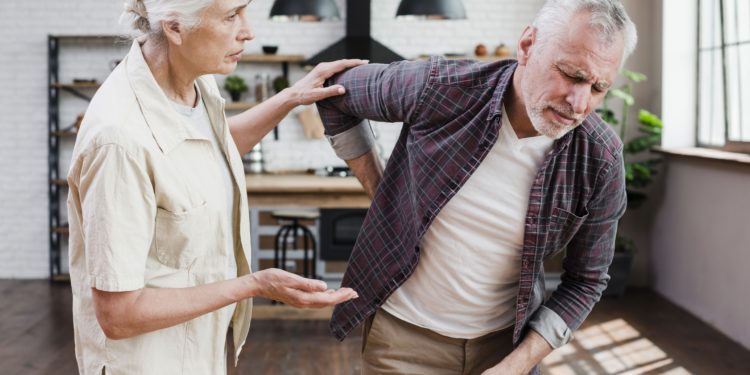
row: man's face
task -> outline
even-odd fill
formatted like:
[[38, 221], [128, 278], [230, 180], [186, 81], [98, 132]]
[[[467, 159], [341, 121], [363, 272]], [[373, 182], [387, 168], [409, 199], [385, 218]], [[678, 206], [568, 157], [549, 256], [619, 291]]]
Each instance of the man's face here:
[[577, 126], [595, 109], [599, 106], [616, 76], [622, 58], [623, 44], [622, 36], [618, 35], [612, 43], [606, 43], [601, 40], [599, 30], [589, 25], [589, 14], [581, 13], [574, 17], [568, 28], [543, 44], [532, 43], [526, 57], [519, 57], [519, 63], [525, 67], [521, 84], [522, 96], [529, 118], [536, 131], [551, 138], [558, 139]]

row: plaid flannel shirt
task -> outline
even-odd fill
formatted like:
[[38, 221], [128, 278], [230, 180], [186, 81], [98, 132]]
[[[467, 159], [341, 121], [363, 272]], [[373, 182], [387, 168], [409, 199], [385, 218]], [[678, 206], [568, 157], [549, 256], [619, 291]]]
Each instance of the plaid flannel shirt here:
[[[346, 160], [362, 155], [373, 145], [372, 134], [365, 119], [404, 124], [354, 248], [342, 284], [357, 291], [360, 297], [336, 307], [330, 325], [332, 333], [341, 340], [380, 306], [414, 271], [419, 259], [421, 238], [442, 207], [450, 200], [474, 172], [493, 146], [499, 135], [504, 98], [511, 85], [517, 62], [510, 60], [488, 63], [434, 57], [427, 61], [364, 65], [334, 76], [326, 85], [342, 84], [348, 93], [319, 102], [318, 107], [330, 142], [339, 156]], [[555, 348], [567, 343], [599, 299], [609, 280], [607, 272], [613, 256], [616, 227], [626, 205], [622, 144], [615, 132], [592, 112], [581, 125], [554, 142], [534, 180], [529, 197], [521, 259], [513, 343], [518, 343], [528, 328], [534, 329]], [[543, 260], [566, 249], [564, 270], [559, 287], [545, 302]]]

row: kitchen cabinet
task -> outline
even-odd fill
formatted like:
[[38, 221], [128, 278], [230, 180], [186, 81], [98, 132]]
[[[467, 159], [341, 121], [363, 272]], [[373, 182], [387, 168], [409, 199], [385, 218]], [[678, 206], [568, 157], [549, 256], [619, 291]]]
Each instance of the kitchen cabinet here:
[[[270, 217], [270, 212], [284, 209], [318, 211], [325, 208], [367, 209], [370, 205], [370, 200], [365, 193], [362, 186], [355, 177], [331, 177], [297, 174], [281, 175], [259, 174], [248, 174], [246, 178], [251, 227], [252, 257], [251, 268], [255, 271], [273, 266], [274, 237], [280, 227], [279, 223]], [[319, 255], [316, 266], [319, 274], [325, 280], [340, 280], [346, 265], [344, 261], [328, 262], [321, 260]], [[318, 244], [320, 244], [319, 226], [321, 222], [317, 221], [304, 223], [313, 233]], [[291, 260], [302, 260], [302, 251], [288, 251], [287, 258]]]

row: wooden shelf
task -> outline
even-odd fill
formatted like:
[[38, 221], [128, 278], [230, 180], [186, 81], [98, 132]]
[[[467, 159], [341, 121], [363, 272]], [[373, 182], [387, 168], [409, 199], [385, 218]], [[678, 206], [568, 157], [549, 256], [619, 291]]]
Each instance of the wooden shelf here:
[[67, 180], [61, 179], [55, 179], [51, 181], [52, 184], [60, 186], [68, 186], [68, 184]]
[[51, 86], [56, 88], [63, 89], [97, 89], [102, 85], [99, 83], [58, 83], [60, 82], [51, 84]]
[[[444, 58], [450, 60], [465, 60], [463, 59], [485, 62], [492, 62], [515, 58], [511, 56], [507, 57], [487, 56], [462, 55], [453, 55], [451, 56], [441, 56]], [[416, 59], [423, 60], [427, 60], [432, 56], [428, 55], [421, 55]]]
[[54, 131], [56, 132], [52, 132], [49, 134], [53, 136], [64, 137], [75, 137], [77, 136], [77, 132], [69, 131]]
[[69, 227], [66, 223], [65, 225], [57, 227], [53, 227], [52, 230], [53, 232], [64, 235], [68, 235], [69, 233]]
[[95, 40], [110, 41], [108, 40], [115, 41], [126, 41], [128, 38], [118, 35], [51, 35], [51, 36], [60, 40]]
[[243, 111], [254, 107], [255, 106], [259, 104], [260, 103], [254, 102], [227, 102], [225, 105], [225, 110], [228, 111]]
[[280, 55], [272, 54], [250, 54], [246, 55], [243, 55], [240, 62], [269, 63], [278, 63], [282, 62], [291, 63], [300, 63], [306, 60], [303, 55]]
[[70, 282], [70, 275], [66, 273], [62, 274], [60, 274], [52, 276], [51, 280], [54, 282]]
[[507, 57], [487, 56], [478, 57], [480, 56], [468, 56], [466, 58], [484, 62], [492, 62], [510, 59], [514, 58], [511, 56]]

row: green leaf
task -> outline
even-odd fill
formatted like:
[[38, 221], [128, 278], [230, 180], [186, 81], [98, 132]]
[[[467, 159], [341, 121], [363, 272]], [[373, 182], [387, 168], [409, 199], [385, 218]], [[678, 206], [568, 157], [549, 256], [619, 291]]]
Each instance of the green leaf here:
[[626, 182], [631, 181], [634, 179], [634, 176], [632, 164], [628, 163], [626, 163], [625, 166], [625, 176]]
[[627, 196], [627, 209], [634, 209], [640, 207], [647, 199], [646, 194], [628, 189], [626, 190]]
[[641, 73], [633, 71], [631, 71], [623, 69], [619, 73], [631, 81], [636, 82], [636, 83], [641, 82], [647, 80], [647, 76]]
[[653, 135], [657, 135], [661, 136], [662, 132], [662, 128], [646, 126], [645, 125], [640, 127], [639, 126], [639, 130], [644, 133]]
[[651, 177], [651, 171], [649, 167], [641, 163], [633, 163], [633, 169], [636, 174], [640, 177], [647, 177], [645, 178]]
[[630, 94], [620, 89], [613, 89], [609, 91], [612, 95], [621, 99], [629, 106], [632, 106], [634, 103], [634, 97]]
[[649, 150], [653, 147], [661, 143], [661, 135], [645, 135], [633, 139], [626, 143], [624, 149], [628, 153], [634, 154]]
[[642, 109], [639, 112], [639, 121], [644, 125], [659, 128], [663, 128], [663, 124], [660, 118], [654, 114], [646, 110]]
[[632, 239], [622, 236], [619, 233], [616, 237], [615, 246], [615, 252], [619, 252], [632, 254], [636, 252], [636, 247], [635, 243]]
[[612, 111], [613, 110], [600, 108], [595, 111], [601, 116], [602, 120], [613, 126], [615, 126], [619, 124], [614, 112]]

